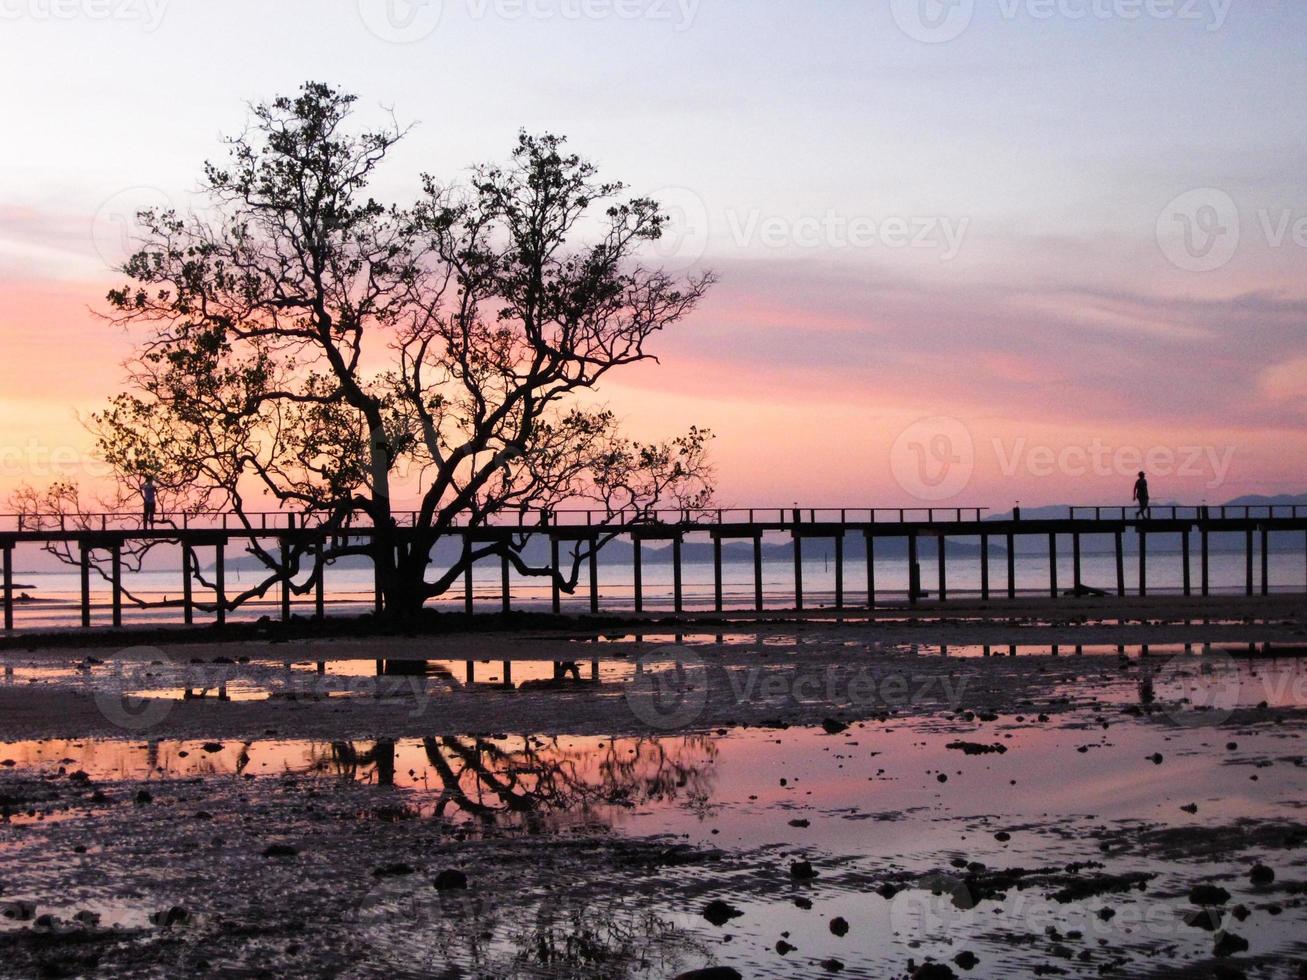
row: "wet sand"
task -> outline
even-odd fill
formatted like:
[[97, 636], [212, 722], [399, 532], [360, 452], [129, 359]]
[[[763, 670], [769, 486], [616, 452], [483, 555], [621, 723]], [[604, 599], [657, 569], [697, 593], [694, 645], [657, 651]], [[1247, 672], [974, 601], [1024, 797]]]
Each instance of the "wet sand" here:
[[1281, 605], [1272, 621], [1218, 623], [1055, 621], [730, 624], [633, 633], [356, 639], [173, 646], [159, 649], [6, 651], [0, 700], [0, 976], [668, 976], [716, 965], [744, 976], [1299, 976], [1307, 955], [1303, 743], [1307, 688], [1300, 618]]

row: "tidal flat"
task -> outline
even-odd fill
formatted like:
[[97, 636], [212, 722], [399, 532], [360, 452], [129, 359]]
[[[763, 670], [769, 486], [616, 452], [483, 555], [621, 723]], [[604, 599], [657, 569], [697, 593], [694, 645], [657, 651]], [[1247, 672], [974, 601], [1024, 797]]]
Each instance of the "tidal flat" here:
[[0, 976], [676, 977], [682, 974], [729, 977], [1301, 977], [1307, 958], [1303, 743], [1307, 682], [1297, 622], [1264, 623], [794, 624], [741, 625], [730, 630], [486, 637], [6, 652], [0, 699]]

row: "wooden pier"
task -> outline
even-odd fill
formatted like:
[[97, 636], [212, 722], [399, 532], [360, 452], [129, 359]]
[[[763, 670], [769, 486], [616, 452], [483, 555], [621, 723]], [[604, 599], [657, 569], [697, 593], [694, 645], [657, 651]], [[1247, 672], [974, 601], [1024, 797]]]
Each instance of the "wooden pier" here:
[[[536, 535], [547, 539], [553, 568], [559, 568], [564, 544], [591, 545], [614, 537], [630, 541], [635, 590], [630, 608], [605, 607], [611, 613], [645, 612], [642, 547], [645, 542], [670, 542], [672, 557], [673, 613], [684, 613], [682, 546], [687, 538], [700, 536], [712, 541], [715, 612], [764, 612], [763, 537], [787, 536], [793, 543], [794, 611], [804, 610], [803, 551], [805, 541], [824, 540], [834, 543], [834, 610], [873, 609], [889, 601], [915, 605], [950, 602], [948, 541], [968, 538], [980, 543], [980, 601], [1017, 600], [1017, 565], [1023, 556], [1022, 542], [1036, 541], [1049, 562], [1048, 596], [1055, 599], [1095, 594], [1126, 596], [1125, 541], [1128, 533], [1138, 536], [1138, 595], [1149, 595], [1149, 572], [1161, 559], [1182, 562], [1182, 595], [1211, 595], [1211, 536], [1218, 534], [1242, 536], [1246, 595], [1269, 595], [1268, 560], [1270, 534], [1299, 534], [1304, 560], [1301, 590], [1307, 595], [1307, 507], [1153, 507], [1150, 516], [1137, 520], [1127, 508], [1072, 508], [1064, 519], [988, 518], [984, 508], [916, 509], [814, 508], [660, 511], [635, 521], [594, 511], [557, 511], [446, 531], [442, 536], [462, 540], [464, 609], [475, 613], [471, 556], [475, 546], [504, 546]], [[180, 610], [182, 623], [193, 624], [197, 611], [209, 611], [220, 626], [234, 607], [226, 594], [226, 565], [230, 547], [256, 541], [279, 548], [285, 574], [279, 579], [280, 619], [292, 618], [292, 571], [286, 557], [293, 549], [317, 562], [312, 601], [314, 617], [326, 616], [322, 558], [333, 543], [371, 541], [378, 532], [370, 527], [320, 528], [301, 515], [271, 513], [252, 515], [203, 515], [144, 529], [134, 515], [84, 515], [74, 528], [66, 518], [0, 516], [4, 630], [15, 630], [14, 553], [18, 546], [62, 545], [80, 556], [81, 627], [92, 628], [91, 575], [92, 555], [107, 556], [111, 625], [123, 625], [123, 552], [131, 545], [155, 541], [183, 548]], [[731, 540], [752, 542], [753, 600], [750, 607], [733, 609], [724, 604], [722, 545]], [[905, 539], [908, 589], [891, 597], [877, 590], [874, 558], [878, 541]], [[1083, 538], [1111, 537], [1115, 554], [1115, 583], [1094, 589], [1081, 579]], [[845, 540], [862, 535], [866, 550], [866, 581], [851, 591], [845, 573]], [[932, 539], [936, 545], [935, 596], [923, 590], [919, 556], [922, 539]], [[209, 600], [196, 595], [199, 552], [213, 554], [213, 595]], [[589, 611], [601, 612], [598, 570], [602, 550], [587, 557]], [[509, 558], [501, 553], [501, 595], [496, 612], [513, 610]], [[1073, 581], [1058, 582], [1059, 543], [1070, 541]], [[994, 583], [990, 561], [993, 542], [1003, 543], [1006, 579]], [[401, 514], [388, 536], [402, 549], [415, 533]], [[1150, 555], [1149, 543], [1179, 540], [1181, 551]], [[551, 609], [561, 612], [563, 587], [557, 575], [552, 578]], [[1191, 539], [1197, 536], [1199, 555], [1197, 582], [1191, 567]]]

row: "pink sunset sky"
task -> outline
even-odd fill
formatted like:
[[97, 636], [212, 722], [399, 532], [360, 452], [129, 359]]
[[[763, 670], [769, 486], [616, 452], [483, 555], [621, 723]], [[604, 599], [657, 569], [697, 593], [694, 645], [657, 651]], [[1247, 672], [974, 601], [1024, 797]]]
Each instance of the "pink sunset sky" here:
[[1302, 4], [1119, 0], [819, 2], [811, 0], [357, 0], [199, 3], [195, 0], [0, 0], [0, 80], [4, 86], [0, 197], [0, 503], [20, 484], [95, 473], [81, 419], [119, 387], [131, 339], [97, 318], [140, 205], [192, 206], [204, 160], [221, 158], [220, 135], [241, 130], [246, 102], [290, 91], [311, 77], [357, 92], [364, 120], [388, 109], [415, 128], [387, 165], [377, 196], [402, 203], [417, 195], [419, 172], [457, 179], [471, 163], [505, 158], [520, 127], [563, 133], [610, 178], [665, 201], [675, 224], [656, 257], [674, 269], [713, 268], [722, 280], [694, 317], [655, 345], [661, 360], [612, 378], [601, 393], [640, 437], [658, 438], [697, 423], [714, 429], [720, 501], [726, 505], [993, 506], [1125, 502], [1137, 467], [1149, 468], [1155, 500], [1193, 502], [1306, 491], [1307, 284], [1307, 11]]

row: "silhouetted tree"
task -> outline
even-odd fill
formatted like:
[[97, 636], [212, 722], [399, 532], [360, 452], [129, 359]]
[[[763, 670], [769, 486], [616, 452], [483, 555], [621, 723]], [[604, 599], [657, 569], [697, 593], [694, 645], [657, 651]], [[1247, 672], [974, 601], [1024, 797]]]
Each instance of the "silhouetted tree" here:
[[[369, 196], [369, 184], [404, 132], [396, 123], [361, 132], [350, 125], [354, 96], [311, 82], [295, 96], [255, 105], [248, 130], [229, 141], [229, 161], [204, 167], [209, 207], [204, 213], [142, 212], [143, 242], [123, 269], [130, 282], [108, 293], [114, 323], [145, 331], [130, 363], [127, 389], [92, 420], [100, 451], [117, 473], [124, 501], [150, 472], [160, 488], [161, 516], [222, 509], [255, 528], [254, 512], [272, 502], [314, 526], [343, 530], [366, 522], [378, 528], [375, 546], [341, 536], [326, 560], [365, 551], [375, 559], [388, 610], [407, 615], [454, 584], [468, 561], [503, 551], [523, 575], [554, 576], [571, 591], [588, 551], [578, 545], [559, 569], [527, 562], [524, 537], [480, 548], [426, 582], [431, 549], [450, 527], [482, 524], [504, 510], [552, 510], [572, 500], [638, 521], [658, 505], [701, 507], [712, 493], [704, 429], [653, 445], [625, 438], [613, 413], [586, 396], [611, 370], [648, 359], [650, 338], [689, 315], [714, 280], [709, 272], [681, 280], [640, 263], [639, 251], [662, 235], [666, 219], [653, 199], [622, 199], [623, 185], [604, 181], [557, 136], [521, 134], [507, 166], [478, 166], [468, 187], [446, 186], [427, 176], [415, 206], [388, 206]], [[299, 552], [285, 573], [278, 557], [253, 544], [268, 574], [228, 601], [234, 607], [290, 576], [301, 593], [312, 588], [321, 567], [298, 579]], [[416, 499], [414, 517], [395, 513], [397, 491]]]

